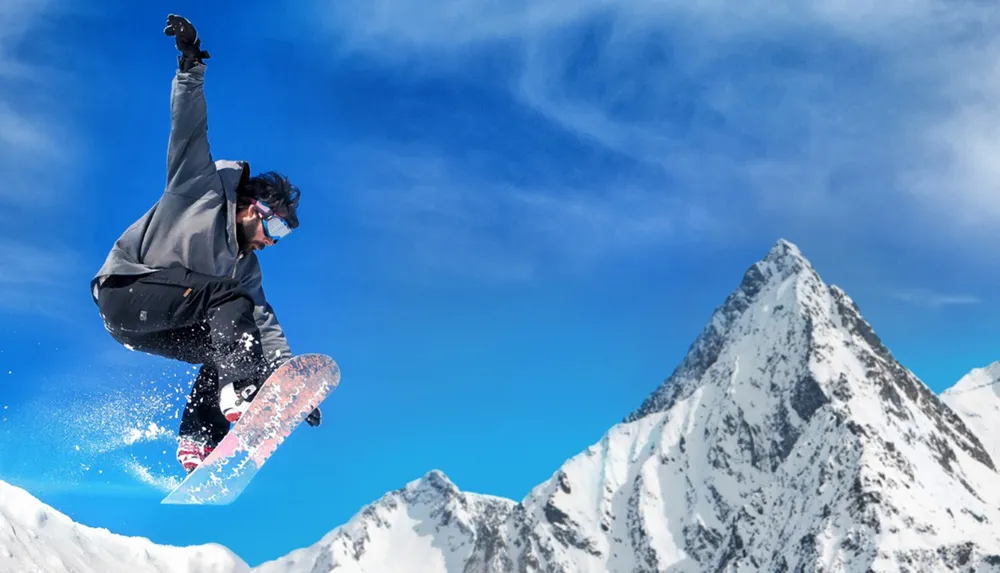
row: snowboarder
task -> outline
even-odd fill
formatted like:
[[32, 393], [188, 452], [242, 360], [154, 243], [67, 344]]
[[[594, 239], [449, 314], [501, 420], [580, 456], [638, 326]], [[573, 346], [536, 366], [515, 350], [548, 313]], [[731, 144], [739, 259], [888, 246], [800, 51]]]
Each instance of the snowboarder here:
[[[246, 408], [267, 376], [292, 356], [286, 337], [262, 289], [262, 274], [255, 252], [280, 241], [298, 226], [297, 209], [300, 192], [285, 176], [272, 171], [251, 177], [248, 161], [213, 160], [208, 141], [204, 76], [209, 53], [202, 50], [197, 31], [187, 19], [170, 14], [163, 33], [174, 38], [180, 54], [172, 83], [170, 132], [167, 152], [165, 189], [157, 202], [119, 237], [90, 286], [107, 332], [118, 342], [130, 349], [200, 365], [179, 425], [177, 458], [186, 471], [193, 471], [219, 443]], [[321, 413], [317, 407], [306, 421], [313, 426], [320, 425]]]

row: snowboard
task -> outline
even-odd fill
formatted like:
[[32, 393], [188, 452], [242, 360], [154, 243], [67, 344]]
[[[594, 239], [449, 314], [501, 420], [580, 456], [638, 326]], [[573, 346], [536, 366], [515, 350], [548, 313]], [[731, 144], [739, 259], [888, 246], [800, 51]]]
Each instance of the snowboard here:
[[325, 398], [340, 382], [339, 365], [331, 358], [321, 354], [303, 354], [290, 359], [273, 372], [261, 387], [248, 409], [232, 427], [225, 437], [204, 461], [161, 501], [162, 504], [226, 505], [232, 502], [240, 495], [260, 469], [277, 448], [292, 432]]

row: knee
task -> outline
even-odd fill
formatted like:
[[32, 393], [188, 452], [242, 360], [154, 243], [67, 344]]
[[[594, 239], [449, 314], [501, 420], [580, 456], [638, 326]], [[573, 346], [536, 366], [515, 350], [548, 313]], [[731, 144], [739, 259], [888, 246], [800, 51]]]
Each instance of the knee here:
[[228, 304], [230, 304], [232, 309], [230, 312], [244, 316], [253, 316], [254, 304], [249, 295], [241, 295], [233, 298]]
[[214, 313], [217, 319], [225, 321], [223, 324], [228, 324], [232, 322], [238, 322], [242, 319], [247, 319], [253, 323], [254, 304], [249, 295], [237, 295], [220, 302], [216, 308]]

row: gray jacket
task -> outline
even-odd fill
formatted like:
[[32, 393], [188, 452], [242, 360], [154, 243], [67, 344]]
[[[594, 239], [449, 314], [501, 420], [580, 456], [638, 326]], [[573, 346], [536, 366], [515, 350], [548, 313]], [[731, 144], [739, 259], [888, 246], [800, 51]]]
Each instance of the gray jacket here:
[[118, 238], [103, 265], [90, 284], [95, 301], [102, 278], [112, 275], [138, 275], [169, 267], [182, 266], [195, 272], [237, 279], [250, 293], [255, 303], [254, 316], [262, 337], [262, 347], [269, 362], [277, 359], [282, 362], [291, 356], [289, 345], [277, 319], [263, 292], [261, 270], [255, 252], [239, 257], [236, 233], [236, 189], [241, 182], [250, 176], [250, 167], [246, 161], [212, 160], [207, 133], [207, 113], [204, 86], [205, 65], [201, 62], [188, 72], [177, 71], [172, 83], [171, 106], [171, 129], [168, 142], [166, 182], [163, 194], [153, 206]]

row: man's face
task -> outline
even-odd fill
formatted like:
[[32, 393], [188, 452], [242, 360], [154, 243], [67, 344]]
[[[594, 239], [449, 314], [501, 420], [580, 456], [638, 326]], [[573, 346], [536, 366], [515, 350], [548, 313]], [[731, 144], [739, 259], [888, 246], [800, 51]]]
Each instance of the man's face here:
[[238, 215], [237, 228], [237, 235], [240, 252], [245, 253], [262, 250], [266, 247], [274, 244], [274, 241], [268, 237], [263, 228], [262, 219], [258, 212], [253, 206], [249, 206]]

